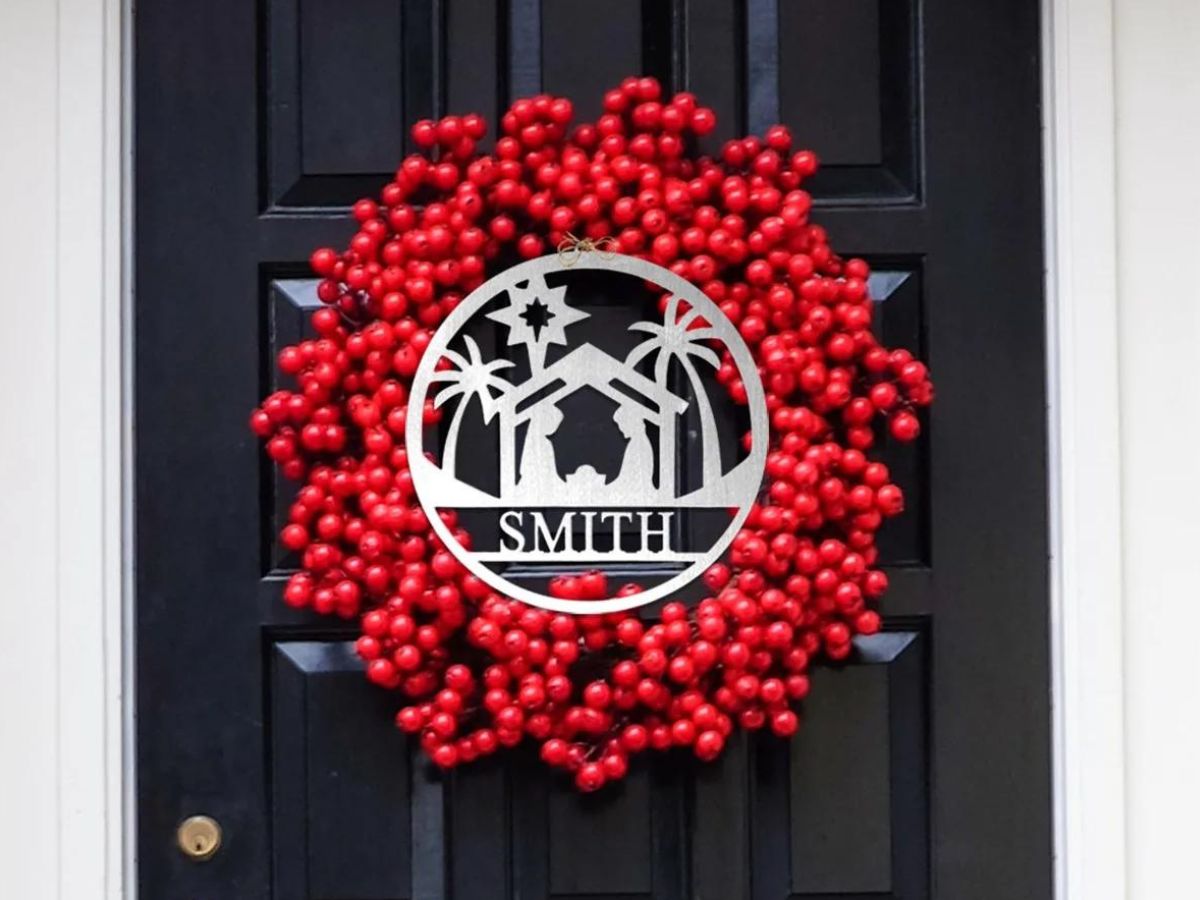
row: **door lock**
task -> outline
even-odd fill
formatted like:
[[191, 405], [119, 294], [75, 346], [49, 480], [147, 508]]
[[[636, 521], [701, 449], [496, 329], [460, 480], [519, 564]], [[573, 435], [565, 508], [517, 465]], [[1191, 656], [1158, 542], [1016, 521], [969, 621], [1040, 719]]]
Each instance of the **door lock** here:
[[193, 861], [200, 862], [207, 861], [213, 857], [221, 845], [222, 831], [219, 824], [212, 818], [202, 815], [194, 815], [181, 822], [177, 830], [177, 843], [183, 854]]

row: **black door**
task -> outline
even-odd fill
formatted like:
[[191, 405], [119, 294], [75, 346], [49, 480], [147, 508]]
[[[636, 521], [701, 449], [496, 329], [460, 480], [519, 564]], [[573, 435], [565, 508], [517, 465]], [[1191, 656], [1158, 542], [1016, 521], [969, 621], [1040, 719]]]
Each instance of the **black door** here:
[[[136, 213], [136, 451], [138, 863], [142, 898], [192, 900], [596, 899], [1049, 898], [1051, 871], [1038, 5], [1034, 0], [404, 0], [139, 0], [135, 9]], [[364, 683], [344, 631], [286, 610], [277, 598], [290, 561], [274, 545], [277, 509], [287, 501], [246, 426], [247, 411], [270, 389], [274, 349], [299, 337], [313, 289], [303, 262], [315, 245], [342, 245], [351, 232], [345, 208], [382, 185], [406, 148], [408, 122], [445, 111], [495, 113], [511, 98], [544, 90], [572, 96], [584, 116], [597, 112], [603, 88], [643, 71], [716, 107], [725, 136], [783, 122], [826, 162], [814, 188], [835, 248], [875, 263], [874, 289], [888, 343], [916, 347], [931, 364], [940, 392], [923, 442], [893, 460], [909, 491], [909, 513], [884, 532], [893, 589], [885, 601], [887, 631], [864, 643], [851, 665], [817, 672], [799, 739], [740, 738], [715, 766], [642, 765], [622, 786], [586, 797], [520, 754], [438, 777], [391, 724], [392, 699]], [[173, 842], [176, 823], [195, 812], [213, 816], [224, 826], [225, 846], [207, 863], [188, 862]]]

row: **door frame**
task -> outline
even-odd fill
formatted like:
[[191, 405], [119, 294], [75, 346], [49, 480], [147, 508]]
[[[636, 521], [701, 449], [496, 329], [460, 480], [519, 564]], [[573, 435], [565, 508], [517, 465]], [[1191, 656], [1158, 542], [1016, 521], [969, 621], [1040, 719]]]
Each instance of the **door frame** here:
[[[14, 593], [41, 597], [49, 634], [32, 642], [25, 627], [0, 631], [0, 655], [15, 673], [42, 673], [0, 688], [6, 711], [12, 690], [15, 729], [38, 746], [0, 742], [0, 777], [7, 795], [39, 803], [44, 811], [24, 831], [20, 858], [0, 866], [0, 894], [134, 900], [135, 880], [132, 659], [132, 355], [131, 0], [24, 0], [0, 9], [0, 37], [12, 34], [13, 77], [0, 77], [0, 96], [35, 139], [0, 144], [0, 171], [16, 173], [14, 206], [0, 223], [0, 255], [20, 251], [6, 267], [47, 288], [2, 364], [39, 360], [41, 378], [17, 369], [3, 383], [25, 386], [12, 403], [24, 434], [47, 435], [36, 456], [52, 463], [20, 472], [23, 486], [4, 521], [4, 539], [23, 562]], [[1118, 353], [1116, 103], [1114, 52], [1114, 0], [1043, 0], [1043, 89], [1049, 493], [1056, 897], [1072, 900], [1117, 900], [1126, 894], [1126, 821], [1123, 695], [1121, 457]], [[24, 467], [29, 450], [6, 448], [0, 460]], [[30, 253], [31, 226], [50, 236]]]
[[1056, 896], [1065, 900], [1121, 900], [1127, 894], [1124, 682], [1120, 396], [1118, 340], [1116, 110], [1114, 0], [1043, 0], [1043, 60], [1044, 191], [1046, 262], [1047, 388], [1050, 544], [1054, 830]]

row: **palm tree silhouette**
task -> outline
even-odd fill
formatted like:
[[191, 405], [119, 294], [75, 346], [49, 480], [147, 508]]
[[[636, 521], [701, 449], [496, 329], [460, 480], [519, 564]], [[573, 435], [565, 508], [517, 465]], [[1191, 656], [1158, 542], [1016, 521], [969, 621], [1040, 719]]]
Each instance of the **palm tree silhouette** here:
[[717, 337], [714, 329], [706, 324], [695, 328], [691, 327], [699, 317], [699, 309], [693, 308], [679, 316], [680, 299], [672, 294], [668, 299], [663, 324], [639, 321], [628, 328], [653, 335], [633, 349], [625, 362], [631, 369], [652, 353], [658, 353], [655, 365], [655, 382], [665, 389], [670, 361], [674, 358], [679, 361], [688, 377], [697, 402], [702, 438], [702, 469], [704, 485], [711, 485], [722, 477], [720, 453], [716, 423], [706, 390], [692, 361], [695, 357], [718, 369], [720, 361], [714, 350], [702, 342]]
[[514, 365], [512, 361], [500, 359], [485, 363], [476, 342], [469, 336], [463, 335], [467, 351], [467, 357], [447, 348], [443, 354], [458, 368], [438, 370], [430, 377], [430, 382], [448, 382], [447, 386], [439, 391], [433, 405], [438, 409], [455, 396], [462, 397], [456, 408], [446, 435], [442, 466], [449, 475], [455, 476], [457, 442], [465, 411], [474, 397], [479, 399], [485, 423], [490, 422], [497, 412], [496, 398], [491, 395], [494, 388], [501, 396], [513, 386], [496, 374], [499, 370]]

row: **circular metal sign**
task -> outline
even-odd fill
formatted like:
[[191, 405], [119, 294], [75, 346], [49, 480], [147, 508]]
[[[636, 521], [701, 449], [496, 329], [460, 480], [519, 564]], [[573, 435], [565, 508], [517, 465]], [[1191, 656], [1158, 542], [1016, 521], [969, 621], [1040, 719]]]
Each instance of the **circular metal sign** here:
[[[699, 288], [667, 269], [631, 255], [582, 251], [566, 265], [554, 254], [526, 261], [491, 278], [465, 298], [438, 328], [421, 360], [412, 385], [409, 410], [421, 411], [428, 400], [444, 412], [439, 452], [427, 455], [426, 428], [419, 413], [407, 417], [406, 440], [415, 492], [441, 542], [470, 571], [503, 595], [558, 612], [593, 614], [625, 610], [655, 602], [683, 588], [720, 557], [741, 527], [760, 490], [768, 443], [768, 415], [757, 367], [737, 329]], [[659, 579], [640, 593], [600, 600], [560, 599], [517, 582], [542, 573], [633, 564], [640, 580]], [[746, 405], [738, 408], [720, 386], [709, 392], [724, 348], [745, 387]], [[666, 292], [663, 314], [642, 319], [647, 282]], [[462, 546], [438, 513], [453, 510], [471, 534], [470, 546]], [[595, 448], [596, 460], [577, 458]], [[748, 414], [749, 446], [742, 447]]]

